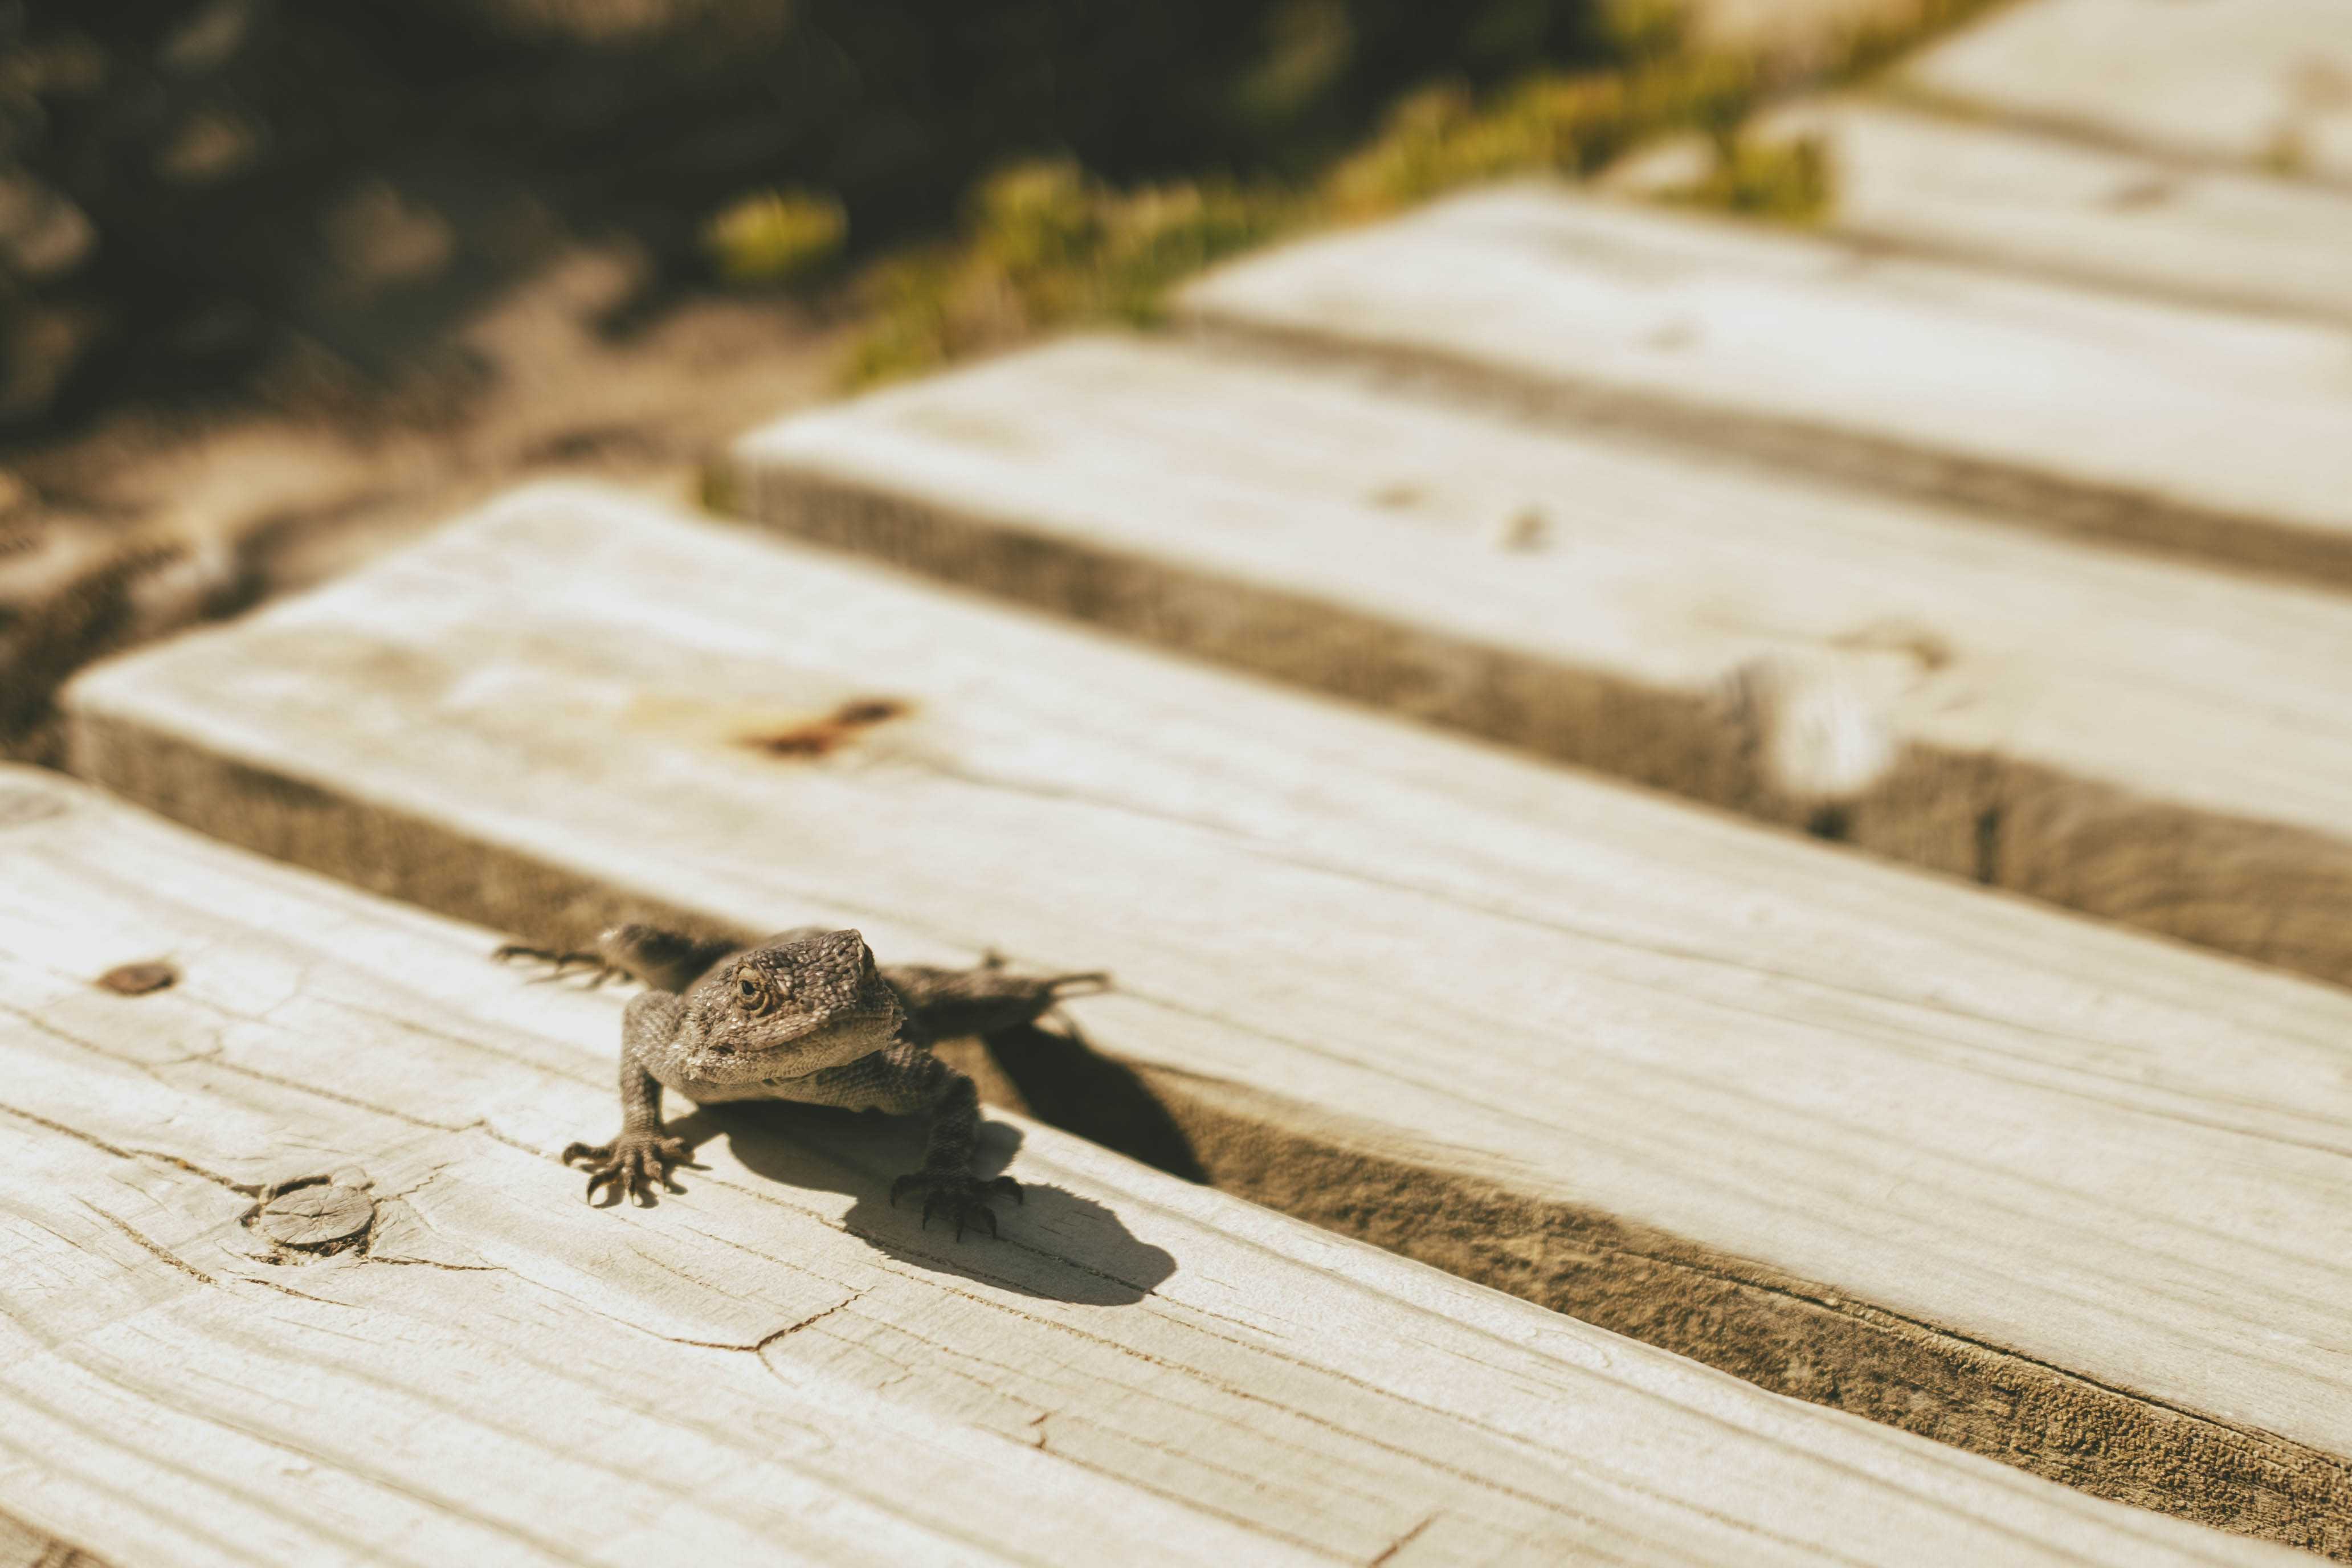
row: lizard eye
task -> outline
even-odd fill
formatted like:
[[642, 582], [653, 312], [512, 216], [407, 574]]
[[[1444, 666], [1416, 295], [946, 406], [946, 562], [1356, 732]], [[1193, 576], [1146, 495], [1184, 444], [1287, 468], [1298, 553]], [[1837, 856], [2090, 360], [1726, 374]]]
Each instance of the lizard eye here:
[[772, 1001], [772, 994], [766, 980], [756, 971], [746, 969], [739, 972], [737, 978], [737, 991], [740, 1003], [746, 1011], [756, 1013], [766, 1010]]

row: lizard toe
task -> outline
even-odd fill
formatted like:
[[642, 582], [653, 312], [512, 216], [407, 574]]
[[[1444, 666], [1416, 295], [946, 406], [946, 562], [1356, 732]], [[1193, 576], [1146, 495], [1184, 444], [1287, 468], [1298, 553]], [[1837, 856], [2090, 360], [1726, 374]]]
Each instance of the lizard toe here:
[[594, 1205], [602, 1189], [611, 1186], [614, 1205], [631, 1198], [641, 1206], [654, 1206], [657, 1186], [677, 1194], [686, 1191], [669, 1173], [672, 1164], [690, 1163], [689, 1151], [684, 1139], [626, 1132], [606, 1145], [569, 1144], [562, 1152], [563, 1163], [585, 1164], [587, 1176], [585, 1200]]
[[676, 1179], [671, 1169], [672, 1165], [685, 1161], [687, 1152], [682, 1143], [675, 1140], [667, 1140], [646, 1152], [646, 1160], [648, 1175], [665, 1190], [673, 1194], [682, 1194], [687, 1190]]
[[551, 950], [518, 943], [505, 943], [494, 951], [492, 958], [501, 963], [525, 966], [541, 972], [531, 976], [530, 984], [545, 984], [576, 974], [584, 974], [588, 989], [594, 989], [612, 981], [630, 978], [600, 953], [593, 952]]
[[899, 1177], [892, 1184], [891, 1198], [894, 1207], [900, 1196], [919, 1190], [924, 1194], [919, 1224], [924, 1229], [934, 1215], [952, 1223], [958, 1241], [967, 1228], [998, 1237], [998, 1217], [989, 1205], [992, 1198], [1010, 1196], [1017, 1203], [1024, 1201], [1019, 1184], [1009, 1177], [1001, 1176], [983, 1181], [966, 1173], [922, 1170]]
[[599, 1189], [608, 1184], [613, 1185], [614, 1201], [619, 1201], [622, 1189], [622, 1173], [617, 1163], [606, 1163], [591, 1167], [587, 1173], [584, 1201], [595, 1205]]

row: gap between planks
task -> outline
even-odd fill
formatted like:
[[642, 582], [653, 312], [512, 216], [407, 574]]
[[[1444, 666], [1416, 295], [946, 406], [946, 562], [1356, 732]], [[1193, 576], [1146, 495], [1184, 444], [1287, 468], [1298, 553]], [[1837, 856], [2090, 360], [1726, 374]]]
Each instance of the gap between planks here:
[[0, 1568], [110, 1568], [97, 1558], [50, 1537], [36, 1528], [0, 1512]]

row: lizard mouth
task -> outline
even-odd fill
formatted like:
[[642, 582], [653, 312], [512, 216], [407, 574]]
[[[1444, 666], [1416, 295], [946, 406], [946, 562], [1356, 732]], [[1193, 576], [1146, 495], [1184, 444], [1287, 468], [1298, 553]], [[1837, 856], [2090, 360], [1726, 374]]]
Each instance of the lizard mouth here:
[[820, 1066], [802, 1072], [776, 1074], [770, 1075], [765, 1081], [777, 1084], [798, 1083], [828, 1070], [830, 1066]]
[[708, 1042], [704, 1060], [730, 1081], [755, 1080], [781, 1086], [801, 1082], [887, 1047], [903, 1016], [896, 1005], [871, 1006], [812, 1021], [780, 1037], [746, 1042], [740, 1039]]

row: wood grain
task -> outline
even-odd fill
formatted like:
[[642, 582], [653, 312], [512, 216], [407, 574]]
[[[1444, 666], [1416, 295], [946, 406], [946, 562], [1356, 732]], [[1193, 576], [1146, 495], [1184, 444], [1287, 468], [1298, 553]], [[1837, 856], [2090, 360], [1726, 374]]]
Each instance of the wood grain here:
[[1974, 27], [1906, 63], [1897, 79], [1911, 89], [2000, 116], [2178, 156], [2268, 165], [2311, 176], [2352, 183], [2352, 11], [2336, 0], [2225, 0], [2221, 3], [2172, 4], [2163, 0], [2037, 0], [2002, 8]]
[[2149, 291], [2230, 309], [2309, 314], [2352, 323], [2352, 192], [2294, 178], [2180, 165], [2161, 158], [1860, 98], [1793, 106], [1770, 115], [1757, 132], [1772, 139], [1811, 138], [1826, 153], [1831, 172], [1830, 223], [1840, 234], [2089, 284]]
[[1372, 227], [1303, 241], [1215, 271], [1180, 296], [1180, 316], [1203, 331], [1412, 373], [1437, 387], [1532, 417], [1637, 428], [1908, 492], [1964, 501], [2003, 521], [2137, 543], [2345, 586], [2352, 574], [2352, 329], [2143, 300], [1899, 255], [1855, 243], [1580, 196], [1560, 186], [1532, 183], [1473, 193]]
[[743, 510], [788, 531], [1790, 826], [1803, 825], [1885, 854], [2327, 978], [2352, 981], [2352, 607], [2336, 595], [2267, 584], [1979, 526], [1949, 511], [1722, 465], [1614, 437], [1507, 426], [1320, 377], [1137, 340], [1070, 342], [775, 425], [738, 445], [730, 488]]
[[[495, 938], [207, 843], [47, 775], [1, 773], [0, 886], [0, 1498], [136, 1563], [2257, 1563], [2287, 1554], [2080, 1496], [1905, 1436], [1776, 1398], [1660, 1352], [1150, 1172], [1036, 1125], [997, 1121], [991, 1135], [1030, 1189], [996, 1245], [954, 1244], [882, 1197], [915, 1142], [867, 1118], [740, 1110], [685, 1116], [701, 1165], [654, 1209], [590, 1209], [553, 1150], [608, 1123], [620, 998], [528, 984], [487, 960]], [[373, 1209], [359, 1244], [324, 1254], [285, 1244], [255, 1221], [272, 1184]], [[106, 966], [169, 952], [186, 970], [173, 991], [125, 998], [89, 984]]]
[[[1892, 1422], [2098, 1490], [2282, 1541], [2352, 1553], [2352, 995], [2049, 912], [995, 608], [605, 492], [539, 488], [320, 593], [96, 671], [68, 695], [77, 768], [220, 837], [558, 944], [625, 910], [681, 911], [719, 929], [853, 923], [894, 961], [967, 960], [991, 946], [1026, 964], [1113, 972], [1116, 990], [1069, 1007], [1088, 1042], [1143, 1076], [1213, 1174], [1236, 1190], [1791, 1392]], [[452, 1079], [436, 1121], [498, 1116], [508, 1089]], [[887, 704], [895, 714], [822, 749], [775, 744]]]

